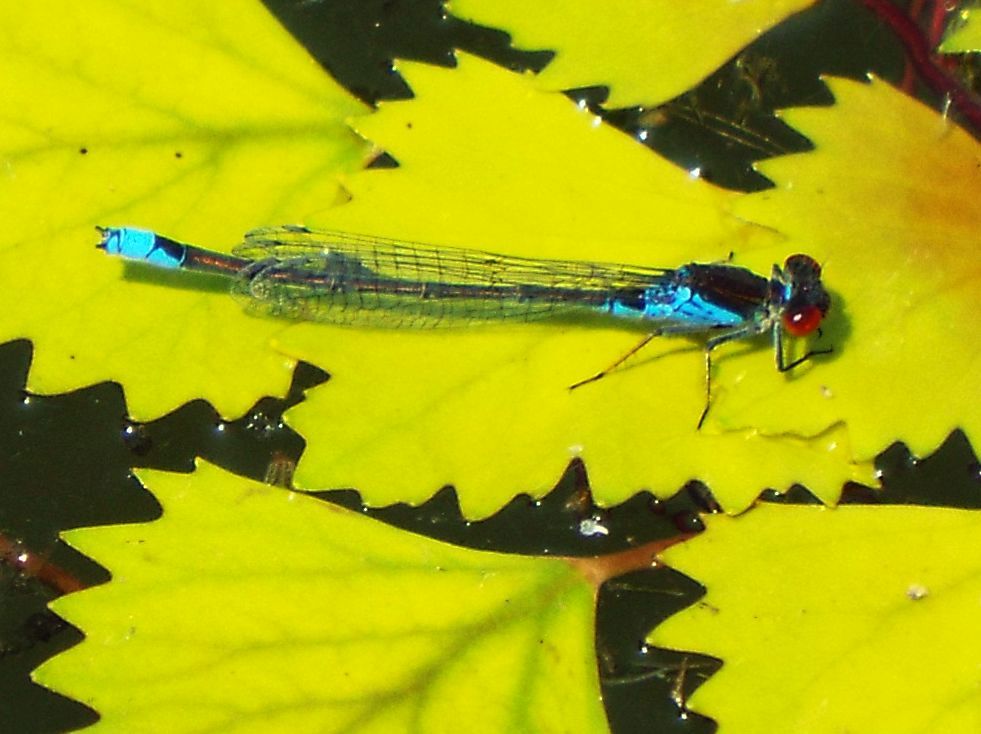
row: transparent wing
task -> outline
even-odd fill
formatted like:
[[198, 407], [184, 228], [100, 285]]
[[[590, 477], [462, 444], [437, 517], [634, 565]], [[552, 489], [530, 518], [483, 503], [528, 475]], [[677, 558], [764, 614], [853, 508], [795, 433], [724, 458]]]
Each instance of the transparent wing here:
[[239, 277], [233, 292], [249, 301], [249, 309], [286, 318], [389, 327], [433, 327], [501, 320], [536, 320], [583, 311], [597, 311], [611, 298], [638, 295], [673, 271], [659, 269], [574, 261], [540, 260], [516, 257], [300, 227], [286, 226], [259, 229], [248, 233], [234, 254], [255, 261]]

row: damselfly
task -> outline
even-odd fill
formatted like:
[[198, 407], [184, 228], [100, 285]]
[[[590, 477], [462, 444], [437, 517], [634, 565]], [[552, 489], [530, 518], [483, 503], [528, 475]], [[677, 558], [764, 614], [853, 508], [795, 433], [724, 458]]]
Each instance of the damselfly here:
[[619, 325], [643, 326], [647, 334], [638, 344], [604, 370], [571, 386], [570, 390], [604, 377], [658, 335], [704, 335], [706, 400], [697, 427], [703, 424], [711, 402], [711, 353], [723, 343], [770, 333], [778, 371], [787, 372], [811, 357], [831, 350], [811, 351], [789, 362], [784, 354], [783, 335], [806, 336], [817, 330], [831, 303], [821, 280], [821, 266], [807, 254], [790, 255], [782, 267], [774, 265], [769, 279], [732, 264], [688, 264], [672, 269], [576, 261], [532, 259], [292, 226], [253, 229], [230, 256], [184, 244], [138, 228], [100, 228], [102, 239], [98, 246], [109, 253], [160, 267], [219, 274], [233, 278], [232, 294], [244, 298], [250, 310], [283, 318], [383, 327], [437, 327], [503, 320], [540, 320], [589, 312]]

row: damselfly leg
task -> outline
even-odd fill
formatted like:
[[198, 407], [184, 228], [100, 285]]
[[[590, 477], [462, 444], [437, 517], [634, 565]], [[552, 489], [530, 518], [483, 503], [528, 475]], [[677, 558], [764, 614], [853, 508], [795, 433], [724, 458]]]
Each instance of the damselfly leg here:
[[610, 365], [592, 376], [570, 385], [568, 389], [573, 390], [584, 385], [597, 381], [616, 369], [632, 356], [641, 350], [651, 341], [662, 333], [661, 331], [654, 331], [644, 336], [644, 338]]
[[[696, 425], [696, 430], [700, 430], [710, 410], [712, 397], [712, 352], [718, 347], [729, 342], [747, 338], [761, 332], [751, 327], [740, 327], [717, 335], [707, 340], [704, 347], [705, 376], [705, 403]], [[569, 386], [570, 391], [604, 378], [641, 350], [655, 338], [671, 332], [667, 329], [661, 329], [647, 334], [636, 344], [607, 367], [593, 375]], [[775, 359], [777, 370], [782, 373], [792, 370], [815, 356], [832, 353], [832, 348], [808, 351], [802, 356], [787, 363], [785, 359], [782, 330], [778, 323], [772, 327]]]
[[804, 355], [788, 363], [783, 362], [785, 358], [783, 345], [782, 330], [778, 328], [774, 328], [774, 350], [776, 357], [776, 367], [779, 372], [786, 372], [791, 370], [807, 361], [814, 356], [828, 354], [834, 351], [832, 347], [826, 349], [812, 350], [807, 351]]

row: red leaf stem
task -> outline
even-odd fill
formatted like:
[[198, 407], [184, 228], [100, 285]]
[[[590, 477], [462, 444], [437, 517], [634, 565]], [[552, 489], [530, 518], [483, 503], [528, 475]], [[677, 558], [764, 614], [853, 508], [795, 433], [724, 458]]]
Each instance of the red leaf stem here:
[[932, 47], [917, 24], [899, 8], [887, 0], [859, 0], [889, 26], [904, 46], [910, 61], [923, 81], [936, 93], [947, 96], [952, 104], [976, 131], [981, 131], [981, 106], [976, 98], [953, 77], [941, 67], [932, 51]]

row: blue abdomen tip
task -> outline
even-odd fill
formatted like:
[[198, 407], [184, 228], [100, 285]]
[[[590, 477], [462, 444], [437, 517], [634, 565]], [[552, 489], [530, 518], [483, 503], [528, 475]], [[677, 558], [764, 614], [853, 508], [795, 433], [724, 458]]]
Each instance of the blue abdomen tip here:
[[109, 227], [102, 229], [102, 239], [98, 246], [110, 254], [137, 261], [145, 262], [158, 267], [171, 268], [180, 268], [183, 262], [185, 253], [184, 247], [160, 237], [152, 231], [133, 227]]

